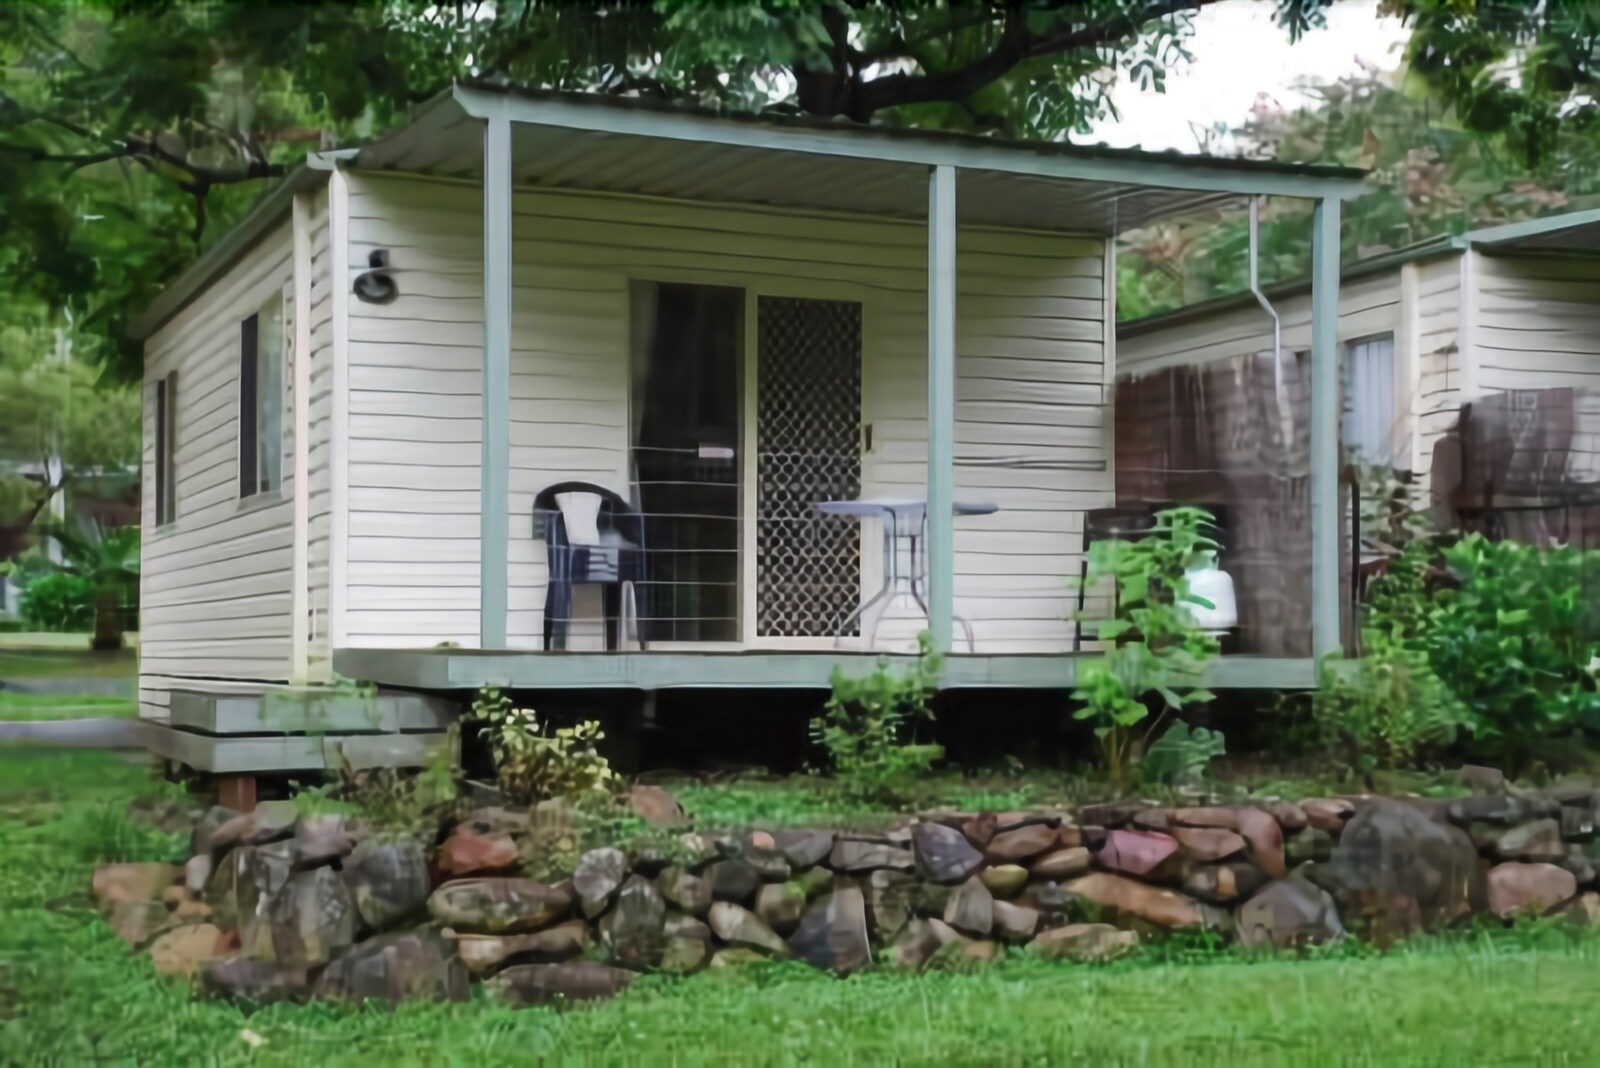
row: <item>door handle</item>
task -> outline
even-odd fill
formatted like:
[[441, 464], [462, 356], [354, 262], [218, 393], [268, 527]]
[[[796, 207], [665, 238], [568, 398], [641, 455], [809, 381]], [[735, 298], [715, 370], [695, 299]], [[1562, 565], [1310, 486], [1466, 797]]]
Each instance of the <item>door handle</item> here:
[[867, 423], [862, 426], [861, 436], [862, 448], [862, 452], [871, 452], [873, 447], [873, 424]]

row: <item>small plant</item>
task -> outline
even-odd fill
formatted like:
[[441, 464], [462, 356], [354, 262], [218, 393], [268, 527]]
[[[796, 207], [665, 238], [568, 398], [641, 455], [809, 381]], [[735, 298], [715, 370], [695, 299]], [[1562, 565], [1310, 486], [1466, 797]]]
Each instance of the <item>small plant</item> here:
[[[1202, 686], [1205, 664], [1217, 654], [1217, 641], [1195, 625], [1189, 606], [1216, 607], [1188, 590], [1188, 571], [1213, 562], [1218, 545], [1208, 532], [1215, 524], [1209, 512], [1201, 508], [1179, 507], [1158, 512], [1151, 533], [1135, 541], [1112, 539], [1090, 545], [1087, 585], [1111, 581], [1117, 594], [1114, 618], [1096, 622], [1099, 637], [1114, 644], [1102, 657], [1084, 661], [1073, 697], [1084, 704], [1073, 713], [1076, 719], [1093, 721], [1109, 779], [1119, 791], [1128, 781], [1130, 767], [1168, 715], [1213, 698]], [[1146, 701], [1154, 695], [1163, 702], [1162, 712], [1152, 718]]]
[[508, 695], [495, 688], [484, 688], [477, 696], [468, 719], [482, 723], [489, 738], [500, 787], [512, 799], [525, 805], [548, 798], [610, 793], [621, 781], [596, 746], [605, 737], [598, 721], [585, 721], [569, 727], [551, 728], [541, 722], [535, 710], [516, 707]]
[[918, 636], [919, 654], [913, 666], [906, 672], [894, 670], [887, 660], [880, 660], [873, 673], [862, 678], [848, 678], [836, 667], [832, 677], [832, 693], [821, 717], [812, 723], [812, 739], [827, 753], [829, 769], [851, 797], [879, 803], [900, 803], [910, 782], [927, 773], [944, 754], [941, 746], [912, 743], [918, 722], [932, 722], [931, 701], [936, 692], [942, 661], [932, 650], [930, 637], [925, 631]]
[[422, 768], [413, 773], [391, 767], [356, 771], [344, 760], [342, 764], [342, 782], [335, 790], [313, 789], [295, 797], [297, 809], [302, 815], [313, 815], [336, 810], [335, 798], [352, 807], [361, 819], [380, 833], [430, 838], [436, 829], [459, 806], [459, 728], [452, 723], [445, 744], [430, 753]]
[[1202, 727], [1192, 727], [1181, 721], [1174, 721], [1164, 733], [1150, 744], [1138, 766], [1139, 777], [1146, 785], [1188, 785], [1203, 778], [1211, 762], [1226, 752], [1223, 733]]

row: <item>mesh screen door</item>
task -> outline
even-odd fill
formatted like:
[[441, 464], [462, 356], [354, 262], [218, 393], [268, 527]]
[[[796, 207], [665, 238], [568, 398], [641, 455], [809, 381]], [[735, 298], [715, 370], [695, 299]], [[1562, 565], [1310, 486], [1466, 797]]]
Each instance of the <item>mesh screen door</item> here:
[[832, 637], [860, 603], [860, 534], [854, 519], [820, 515], [813, 506], [820, 501], [856, 498], [861, 484], [860, 436], [862, 311], [860, 303], [761, 296], [758, 301], [757, 395], [756, 634], [761, 637]]

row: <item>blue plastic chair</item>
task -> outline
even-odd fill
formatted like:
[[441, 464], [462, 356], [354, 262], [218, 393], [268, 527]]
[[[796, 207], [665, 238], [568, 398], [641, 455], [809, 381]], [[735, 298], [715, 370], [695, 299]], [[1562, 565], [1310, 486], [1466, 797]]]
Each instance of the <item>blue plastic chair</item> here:
[[[606, 649], [620, 649], [624, 618], [631, 618], [635, 638], [644, 645], [639, 629], [635, 586], [645, 578], [644, 522], [639, 512], [619, 494], [591, 482], [569, 481], [548, 486], [536, 495], [534, 503], [534, 537], [546, 541], [549, 576], [545, 601], [543, 635], [545, 650], [566, 649], [575, 584], [602, 585], [606, 620]], [[558, 497], [568, 494], [589, 495], [599, 500], [597, 524], [600, 539], [597, 544], [573, 544]]]

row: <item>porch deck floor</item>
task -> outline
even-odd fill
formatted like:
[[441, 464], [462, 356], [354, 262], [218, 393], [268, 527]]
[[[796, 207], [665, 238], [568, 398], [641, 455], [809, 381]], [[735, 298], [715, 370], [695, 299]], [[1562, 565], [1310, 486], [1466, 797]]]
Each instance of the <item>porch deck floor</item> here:
[[[432, 691], [471, 690], [490, 685], [521, 689], [616, 689], [649, 691], [675, 689], [827, 689], [835, 667], [853, 676], [869, 673], [879, 659], [910, 666], [913, 656], [854, 650], [775, 651], [759, 650], [700, 651], [562, 652], [430, 648], [411, 650], [346, 649], [335, 652], [334, 665], [339, 675], [389, 686]], [[1093, 652], [1073, 654], [952, 654], [944, 659], [941, 688], [1065, 689], [1075, 685], [1080, 665], [1101, 655]], [[1207, 685], [1223, 689], [1311, 689], [1315, 684], [1315, 663], [1309, 658], [1232, 655], [1219, 657], [1211, 667]]]

